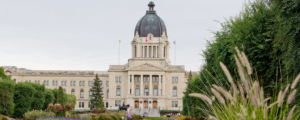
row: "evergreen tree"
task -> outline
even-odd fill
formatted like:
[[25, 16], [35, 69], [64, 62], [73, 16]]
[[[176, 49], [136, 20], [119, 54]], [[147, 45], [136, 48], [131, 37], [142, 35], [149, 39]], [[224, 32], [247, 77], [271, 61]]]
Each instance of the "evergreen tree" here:
[[96, 75], [96, 76], [94, 80], [94, 84], [90, 90], [90, 92], [92, 92], [90, 100], [91, 106], [90, 104], [90, 109], [95, 108], [99, 108], [103, 109], [103, 104], [102, 100], [103, 101], [102, 93], [102, 89], [101, 85], [103, 84], [101, 84], [97, 74]]

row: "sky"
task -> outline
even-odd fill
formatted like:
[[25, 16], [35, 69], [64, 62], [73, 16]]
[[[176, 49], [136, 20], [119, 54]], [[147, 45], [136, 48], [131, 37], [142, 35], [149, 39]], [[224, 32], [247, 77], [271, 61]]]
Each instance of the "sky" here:
[[[148, 9], [148, 4], [150, 0], [56, 0], [25, 0], [21, 1], [7, 0], [1, 0], [0, 9], [0, 66], [14, 66], [34, 70], [90, 70], [105, 71], [109, 69], [109, 65], [118, 65], [119, 40], [121, 40], [120, 51], [120, 65], [126, 64], [131, 56], [131, 46], [130, 42], [133, 40], [135, 27], [139, 19], [143, 17]], [[214, 41], [214, 35], [212, 31], [217, 31], [221, 29], [221, 23], [227, 19], [238, 15], [243, 8], [245, 0], [153, 0], [157, 14], [164, 20], [167, 28], [169, 43], [176, 41], [176, 65], [185, 65], [185, 70], [199, 71], [202, 64], [204, 64], [204, 59], [201, 55], [202, 51], [206, 49], [207, 41]], [[170, 48], [170, 63], [174, 65], [175, 45], [171, 43]]]

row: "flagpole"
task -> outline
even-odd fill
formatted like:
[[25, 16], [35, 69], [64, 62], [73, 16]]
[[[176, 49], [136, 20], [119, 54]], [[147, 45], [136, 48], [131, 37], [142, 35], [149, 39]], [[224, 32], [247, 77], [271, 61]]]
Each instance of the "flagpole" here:
[[175, 43], [175, 50], [174, 61], [174, 65], [176, 65], [176, 41]]
[[118, 61], [119, 66], [120, 64], [120, 42], [119, 44], [119, 50]]

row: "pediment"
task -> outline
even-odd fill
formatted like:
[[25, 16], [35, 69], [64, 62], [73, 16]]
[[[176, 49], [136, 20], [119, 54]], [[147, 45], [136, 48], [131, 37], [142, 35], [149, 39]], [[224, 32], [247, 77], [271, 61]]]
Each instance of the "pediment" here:
[[165, 70], [163, 69], [158, 67], [147, 63], [141, 65], [128, 69], [131, 70]]

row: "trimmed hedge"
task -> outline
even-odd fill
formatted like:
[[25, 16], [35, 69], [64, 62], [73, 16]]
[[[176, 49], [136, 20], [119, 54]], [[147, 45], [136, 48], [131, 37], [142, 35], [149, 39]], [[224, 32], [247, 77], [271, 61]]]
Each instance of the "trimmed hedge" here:
[[0, 77], [0, 114], [6, 115], [7, 116], [11, 116], [13, 114], [14, 108], [14, 94], [15, 84], [12, 80], [6, 79], [1, 79]]
[[31, 105], [33, 101], [33, 98], [34, 94], [36, 91], [34, 87], [31, 86], [33, 85], [26, 83], [21, 82], [17, 84], [16, 84], [15, 88], [14, 101], [15, 104], [13, 116], [15, 118], [22, 118], [24, 113], [31, 110]]
[[43, 108], [43, 110], [47, 109], [48, 105], [48, 104], [53, 103], [54, 99], [54, 96], [51, 90], [49, 89], [45, 89], [45, 100]]

